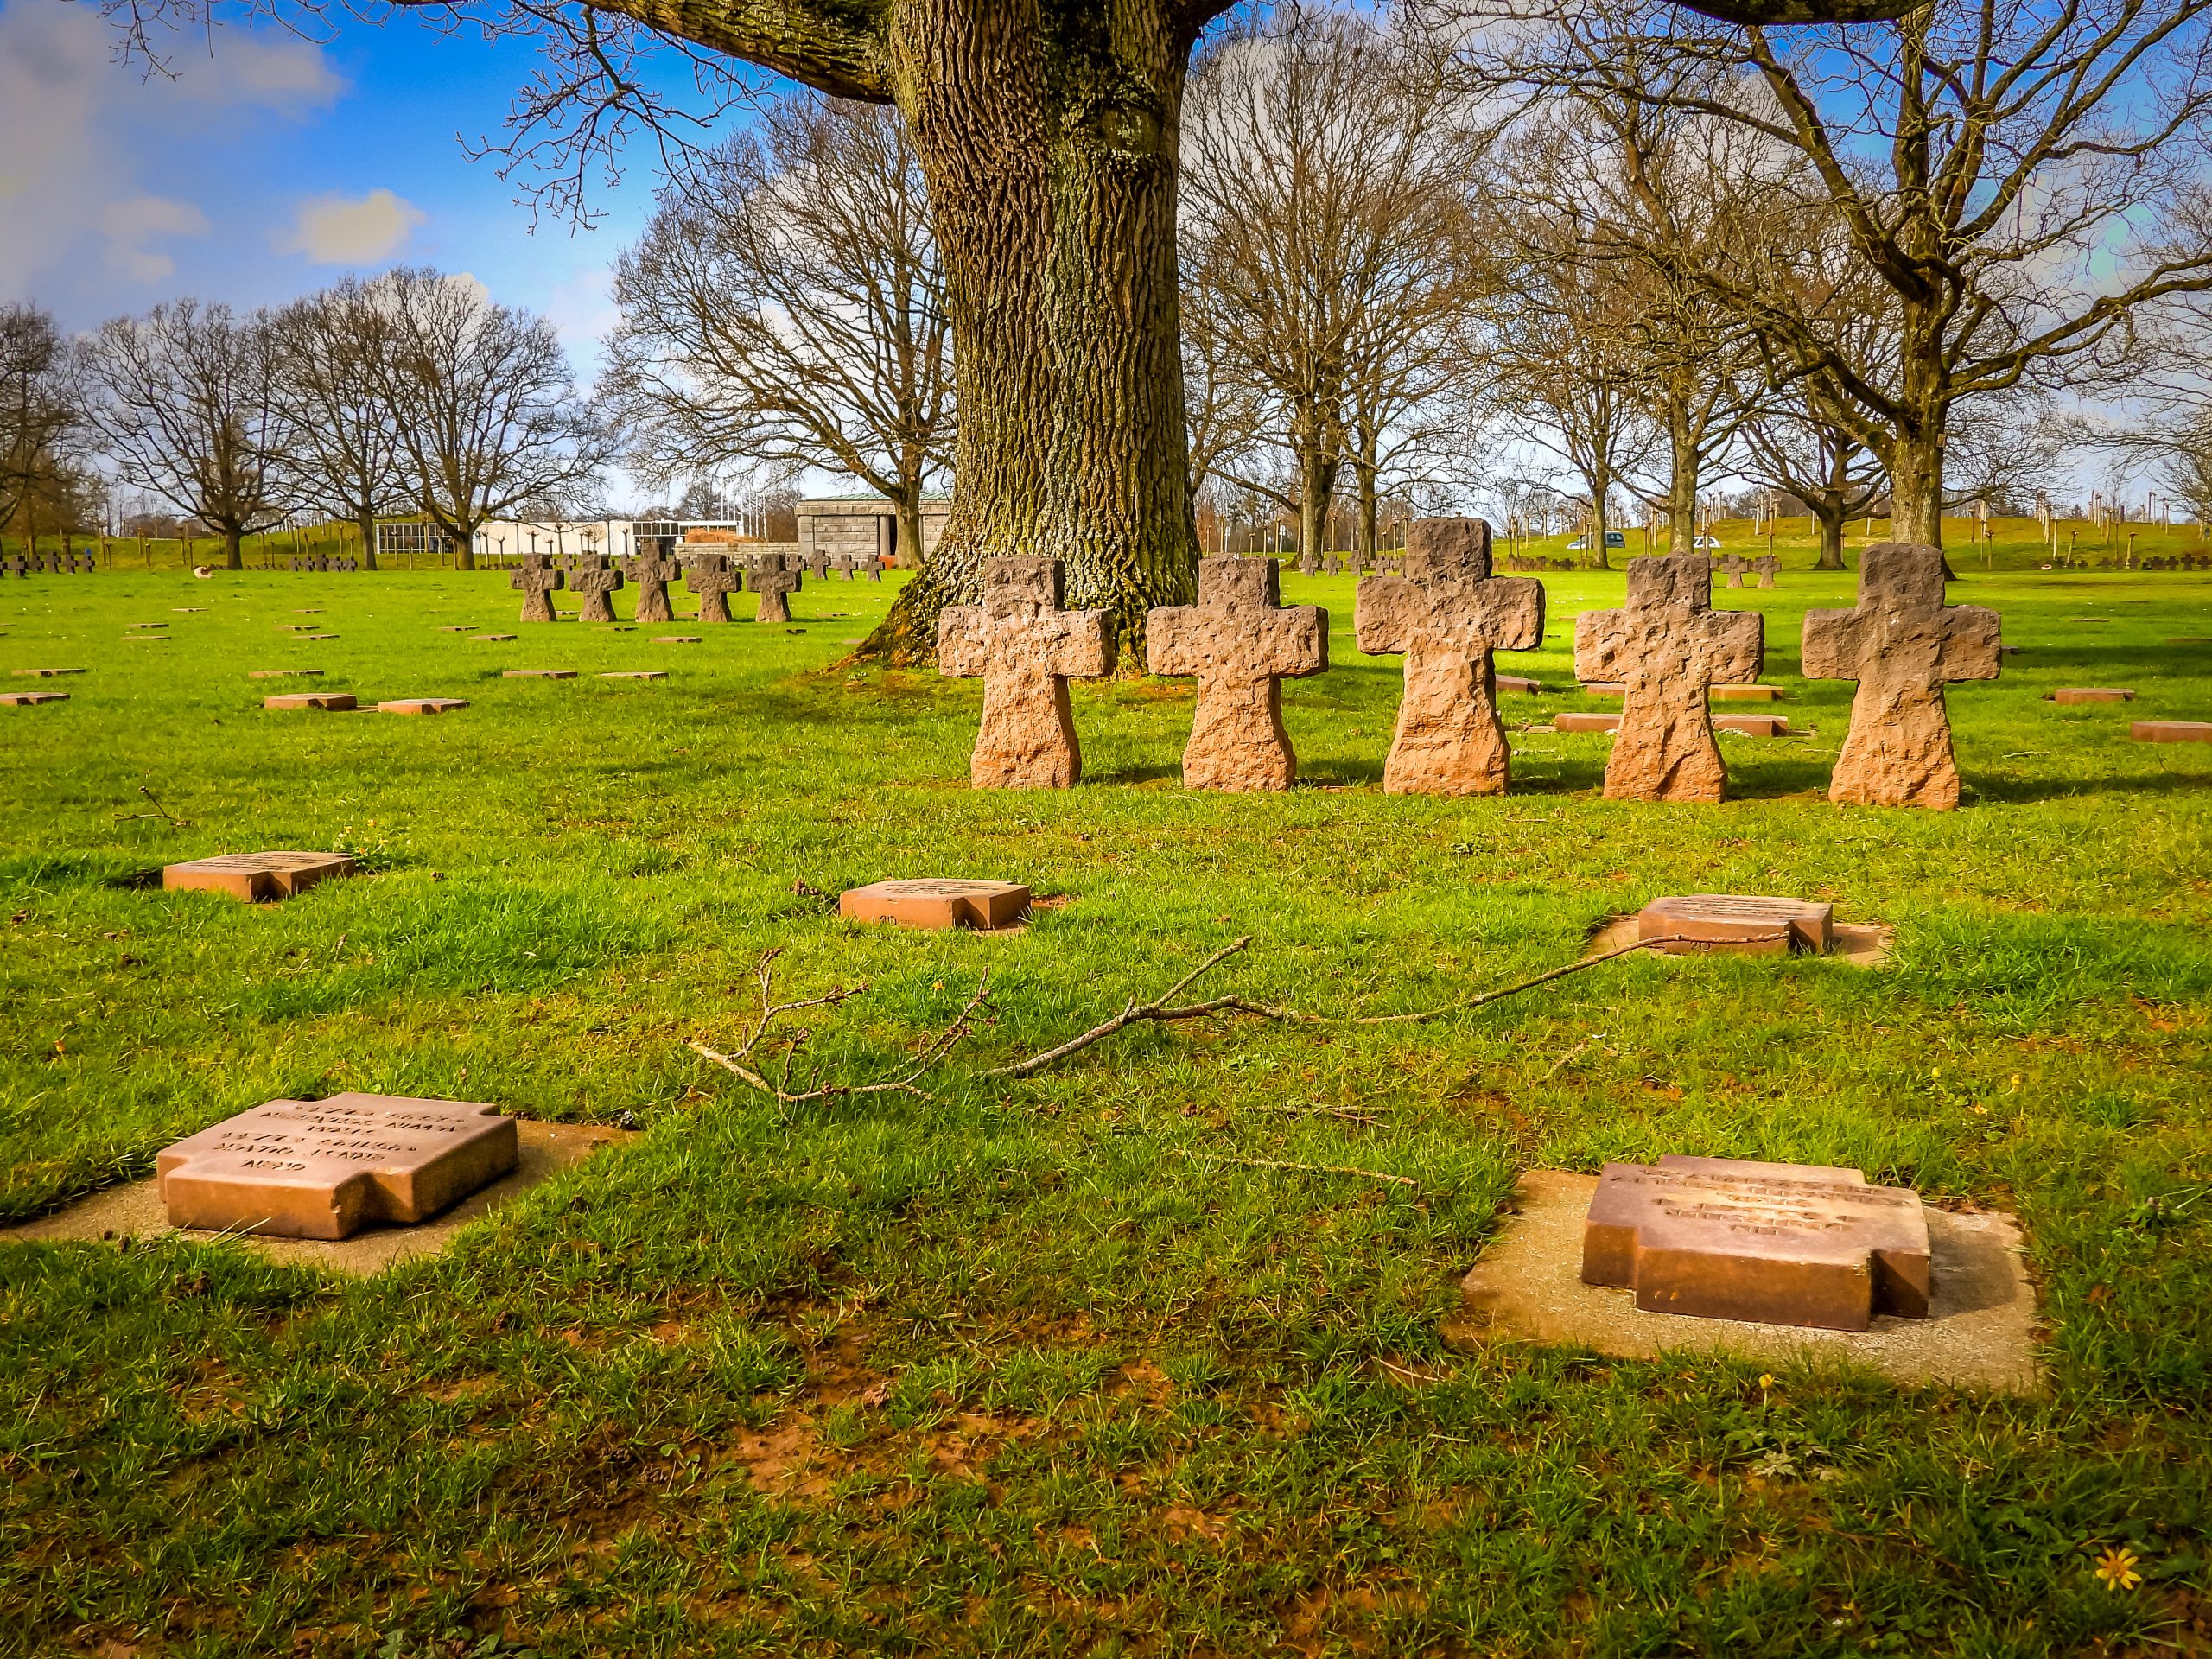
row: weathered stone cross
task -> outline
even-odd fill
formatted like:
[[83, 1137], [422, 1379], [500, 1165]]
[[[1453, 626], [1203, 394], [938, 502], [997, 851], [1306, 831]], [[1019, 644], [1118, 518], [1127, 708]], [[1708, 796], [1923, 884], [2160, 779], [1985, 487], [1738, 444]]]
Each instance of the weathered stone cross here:
[[1774, 588], [1777, 585], [1777, 579], [1780, 567], [1778, 556], [1773, 554], [1768, 554], [1755, 560], [1751, 567], [1758, 575], [1758, 587], [1764, 588]]
[[1726, 577], [1726, 586], [1732, 588], [1741, 588], [1747, 566], [1742, 556], [1732, 553], [1719, 560], [1719, 567]]
[[564, 576], [544, 555], [524, 555], [521, 566], [511, 575], [510, 586], [524, 595], [519, 620], [525, 622], [550, 622], [557, 620], [550, 594], [563, 586]]
[[1726, 798], [1726, 772], [1710, 722], [1707, 696], [1712, 684], [1756, 682], [1764, 659], [1764, 620], [1758, 612], [1710, 610], [1710, 563], [1701, 551], [1632, 559], [1628, 565], [1626, 608], [1580, 613], [1576, 623], [1575, 672], [1583, 682], [1618, 682], [1624, 685], [1622, 721], [1607, 764], [1604, 793], [1611, 798], [1715, 803]]
[[1802, 671], [1807, 679], [1856, 679], [1849, 730], [1832, 776], [1828, 796], [1833, 802], [1953, 809], [1961, 793], [1943, 691], [1946, 682], [1999, 677], [2001, 617], [1990, 607], [1945, 606], [1942, 553], [1932, 546], [1882, 543], [1863, 554], [1855, 610], [1810, 610], [1802, 623]]
[[1106, 610], [1064, 610], [1064, 569], [1057, 558], [995, 557], [985, 562], [985, 601], [981, 606], [947, 607], [940, 614], [938, 664], [942, 676], [986, 679], [981, 728], [971, 759], [971, 782], [975, 787], [1057, 788], [1071, 786], [1080, 779], [1081, 758], [1066, 687], [1067, 677], [1099, 677], [1112, 672], [1116, 649]]
[[698, 601], [700, 622], [728, 623], [731, 620], [728, 601], [728, 594], [743, 590], [743, 573], [732, 568], [726, 556], [718, 554], [698, 555], [685, 563], [684, 575], [685, 585]]
[[1243, 791], [1288, 789], [1296, 778], [1296, 760], [1281, 715], [1281, 677], [1315, 675], [1327, 669], [1327, 612], [1316, 605], [1285, 608], [1280, 605], [1278, 567], [1272, 561], [1210, 556], [1200, 560], [1198, 604], [1150, 610], [1147, 623], [1147, 667], [1154, 675], [1196, 676], [1199, 682], [1193, 727], [1182, 759], [1183, 779], [1188, 788]]
[[1458, 795], [1503, 793], [1508, 786], [1511, 751], [1496, 708], [1492, 650], [1536, 650], [1543, 641], [1545, 590], [1537, 580], [1492, 575], [1490, 525], [1480, 518], [1419, 519], [1409, 526], [1402, 575], [1375, 575], [1361, 580], [1356, 595], [1356, 639], [1363, 653], [1404, 653], [1404, 692], [1382, 783], [1386, 791]]
[[1317, 575], [1322, 567], [1318, 556], [1310, 550], [1301, 553], [1297, 562], [1297, 568], [1301, 575], [1310, 577]]
[[638, 592], [633, 620], [639, 622], [659, 622], [675, 620], [667, 591], [668, 584], [680, 576], [679, 566], [656, 548], [650, 547], [621, 561], [620, 567]]
[[755, 556], [747, 570], [747, 585], [759, 597], [755, 622], [768, 624], [785, 624], [791, 620], [786, 597], [802, 588], [801, 572], [785, 568], [782, 555]]
[[583, 597], [578, 620], [588, 622], [613, 622], [615, 619], [610, 596], [624, 585], [621, 572], [607, 567], [605, 558], [598, 556], [580, 556], [569, 572], [568, 588]]

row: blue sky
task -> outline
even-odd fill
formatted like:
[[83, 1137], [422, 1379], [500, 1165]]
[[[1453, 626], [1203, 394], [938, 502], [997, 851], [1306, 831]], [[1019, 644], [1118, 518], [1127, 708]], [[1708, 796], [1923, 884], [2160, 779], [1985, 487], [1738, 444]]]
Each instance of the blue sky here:
[[533, 219], [490, 162], [469, 162], [460, 141], [498, 135], [511, 95], [528, 73], [534, 54], [524, 42], [486, 42], [474, 30], [448, 35], [404, 13], [379, 26], [350, 23], [321, 44], [265, 27], [176, 38], [168, 45], [166, 77], [116, 60], [113, 33], [95, 6], [66, 0], [0, 0], [0, 298], [35, 300], [73, 331], [181, 294], [248, 307], [308, 293], [348, 270], [375, 270], [401, 258], [476, 275], [497, 298], [550, 315], [587, 372], [613, 314], [606, 295], [608, 266], [650, 211], [657, 176], [649, 149], [634, 148], [621, 186], [594, 194], [606, 216], [595, 232]]

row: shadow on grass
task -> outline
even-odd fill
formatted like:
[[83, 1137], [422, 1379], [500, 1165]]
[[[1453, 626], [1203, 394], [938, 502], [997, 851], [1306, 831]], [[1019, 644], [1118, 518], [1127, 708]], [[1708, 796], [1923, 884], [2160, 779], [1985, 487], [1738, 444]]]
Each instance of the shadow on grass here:
[[2212, 785], [2212, 776], [2164, 772], [2129, 778], [2084, 779], [2075, 782], [2047, 778], [2022, 778], [2016, 783], [1977, 777], [1968, 772], [1965, 782], [1974, 798], [1985, 803], [2029, 804], [2064, 798], [2107, 796], [2156, 796], [2185, 792], [2200, 793]]

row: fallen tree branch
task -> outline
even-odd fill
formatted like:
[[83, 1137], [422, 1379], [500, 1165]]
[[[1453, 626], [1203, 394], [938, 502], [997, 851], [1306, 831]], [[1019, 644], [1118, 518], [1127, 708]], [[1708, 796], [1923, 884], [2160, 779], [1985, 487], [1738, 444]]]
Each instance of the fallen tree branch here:
[[1132, 1002], [1113, 1018], [1064, 1043], [1021, 1061], [980, 1072], [982, 1077], [1023, 1077], [1139, 1022], [1176, 1022], [1221, 1014], [1240, 1013], [1278, 1021], [1313, 1026], [1373, 1026], [1419, 1024], [1485, 1006], [1636, 951], [1681, 942], [1681, 935], [1640, 940], [1540, 974], [1529, 979], [1431, 1009], [1403, 1014], [1358, 1016], [1328, 1016], [1254, 1001], [1234, 993], [1198, 1003], [1172, 1007], [1170, 999], [1227, 957], [1242, 951], [1251, 943], [1250, 936], [1242, 936], [1211, 956], [1155, 1001], [1141, 1006]]
[[1414, 1178], [1350, 1166], [1325, 1166], [1281, 1160], [1239, 1157], [1217, 1153], [1173, 1148], [1177, 1155], [1195, 1160], [1203, 1159], [1225, 1164], [1266, 1169], [1346, 1175], [1417, 1188], [1419, 1182]]
[[734, 1055], [721, 1052], [695, 1039], [688, 1046], [755, 1089], [788, 1104], [885, 1092], [904, 1092], [934, 1100], [917, 1081], [942, 1061], [953, 1047], [975, 1027], [976, 1015], [988, 1001], [988, 971], [980, 978], [976, 990], [957, 1016], [930, 1044], [911, 1067], [897, 1077], [862, 1084], [831, 1084], [790, 1090], [791, 1062], [810, 1033], [802, 1027], [786, 1046], [780, 1079], [773, 1083], [747, 1063], [778, 1016], [810, 1007], [839, 1006], [868, 990], [868, 982], [838, 988], [817, 996], [779, 1003], [772, 1000], [772, 965], [781, 949], [764, 952], [755, 967], [761, 1007], [745, 1040]]

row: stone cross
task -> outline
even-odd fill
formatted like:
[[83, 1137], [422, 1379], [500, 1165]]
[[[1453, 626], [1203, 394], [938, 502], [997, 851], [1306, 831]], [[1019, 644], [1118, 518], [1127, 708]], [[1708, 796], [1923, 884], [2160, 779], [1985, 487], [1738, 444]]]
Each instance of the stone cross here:
[[1301, 575], [1309, 577], [1315, 575], [1320, 570], [1320, 563], [1317, 555], [1309, 550], [1301, 553], [1297, 562], [1297, 568]]
[[1751, 568], [1758, 575], [1758, 587], [1764, 588], [1774, 588], [1777, 585], [1777, 577], [1780, 568], [1778, 556], [1770, 553], [1756, 559]]
[[818, 582], [827, 581], [830, 569], [830, 557], [825, 550], [817, 548], [812, 552], [809, 572]]
[[564, 586], [564, 575], [544, 555], [524, 555], [520, 567], [511, 574], [510, 588], [524, 594], [520, 620], [524, 622], [550, 622], [557, 620], [550, 594]]
[[1503, 793], [1509, 783], [1510, 746], [1497, 711], [1492, 651], [1535, 650], [1542, 644], [1545, 609], [1544, 587], [1533, 578], [1493, 576], [1490, 525], [1479, 518], [1415, 520], [1408, 528], [1403, 575], [1375, 575], [1361, 580], [1356, 594], [1355, 626], [1357, 649], [1369, 653], [1404, 653], [1404, 691], [1382, 782], [1386, 791], [1459, 795]]
[[687, 588], [698, 601], [700, 622], [728, 623], [731, 620], [728, 601], [728, 594], [743, 590], [743, 573], [732, 568], [727, 556], [718, 554], [696, 556], [684, 564], [684, 579]]
[[1147, 616], [1147, 667], [1154, 675], [1197, 676], [1199, 684], [1192, 730], [1182, 758], [1183, 779], [1186, 788], [1241, 791], [1288, 789], [1296, 778], [1296, 761], [1281, 714], [1281, 680], [1326, 671], [1328, 613], [1319, 606], [1281, 607], [1278, 569], [1273, 562], [1209, 556], [1200, 560], [1198, 604], [1154, 608]]
[[578, 620], [586, 622], [613, 622], [615, 619], [610, 595], [624, 585], [621, 572], [609, 568], [602, 556], [579, 556], [569, 572], [568, 590], [583, 596]]
[[833, 563], [836, 570], [849, 582], [855, 579], [857, 567], [855, 559], [850, 553], [840, 555]]
[[768, 624], [785, 624], [791, 620], [786, 597], [802, 588], [803, 578], [799, 571], [786, 569], [780, 555], [756, 556], [747, 569], [747, 585], [759, 597], [755, 622]]
[[1802, 624], [1802, 671], [1807, 678], [1857, 680], [1848, 732], [1832, 776], [1828, 796], [1833, 802], [1953, 809], [1961, 792], [1942, 688], [1947, 682], [1999, 677], [2001, 618], [1993, 608], [1945, 606], [1942, 553], [1935, 547], [1891, 543], [1868, 547], [1862, 557], [1856, 609], [1808, 611]]
[[680, 575], [679, 567], [656, 546], [649, 545], [645, 550], [622, 559], [619, 565], [638, 592], [633, 620], [639, 622], [664, 622], [675, 620], [667, 593], [668, 584]]
[[1632, 558], [1628, 564], [1626, 607], [1620, 610], [1583, 613], [1577, 617], [1574, 661], [1579, 680], [1624, 684], [1622, 722], [1607, 763], [1604, 793], [1611, 798], [1710, 803], [1725, 798], [1726, 774], [1709, 718], [1708, 694], [1711, 684], [1756, 682], [1764, 661], [1764, 620], [1757, 612], [1710, 610], [1710, 565], [1703, 553]]
[[1726, 575], [1727, 587], [1741, 588], [1747, 565], [1742, 556], [1732, 553], [1719, 560], [1719, 567]]
[[938, 669], [944, 677], [982, 677], [986, 682], [982, 723], [971, 760], [971, 783], [977, 788], [1063, 788], [1079, 779], [1082, 762], [1066, 687], [1067, 677], [1100, 677], [1113, 671], [1116, 645], [1106, 610], [1064, 610], [1064, 574], [1060, 561], [1048, 557], [994, 557], [986, 562], [984, 601], [979, 606], [947, 607], [940, 613]]

